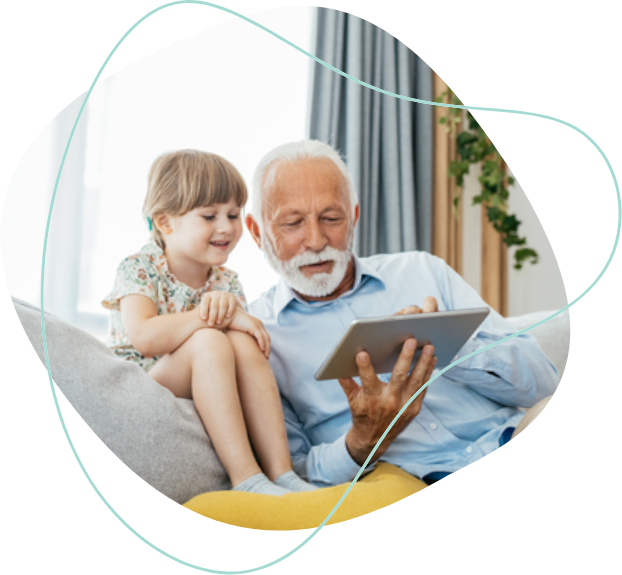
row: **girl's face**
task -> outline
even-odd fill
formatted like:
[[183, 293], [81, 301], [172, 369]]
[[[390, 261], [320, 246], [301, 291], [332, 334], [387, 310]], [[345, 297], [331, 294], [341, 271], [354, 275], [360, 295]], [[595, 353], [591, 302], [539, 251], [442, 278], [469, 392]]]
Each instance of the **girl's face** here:
[[167, 254], [173, 257], [180, 257], [197, 265], [216, 266], [223, 265], [238, 242], [242, 234], [241, 207], [232, 199], [226, 204], [218, 204], [205, 207], [197, 208], [181, 216], [167, 217], [169, 230], [165, 237]]

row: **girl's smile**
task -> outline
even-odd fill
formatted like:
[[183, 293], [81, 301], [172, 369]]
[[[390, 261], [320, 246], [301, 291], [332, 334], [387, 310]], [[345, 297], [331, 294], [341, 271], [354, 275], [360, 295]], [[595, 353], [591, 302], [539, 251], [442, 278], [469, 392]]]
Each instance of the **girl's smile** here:
[[219, 241], [213, 241], [209, 244], [220, 250], [225, 251], [227, 250], [231, 242], [227, 241], [217, 242]]
[[238, 243], [242, 233], [241, 208], [233, 199], [225, 204], [217, 204], [194, 209], [181, 216], [170, 216], [163, 214], [155, 218], [158, 227], [164, 235], [166, 243], [165, 254], [171, 271], [179, 280], [196, 289], [205, 285], [212, 267], [224, 265], [229, 255]]

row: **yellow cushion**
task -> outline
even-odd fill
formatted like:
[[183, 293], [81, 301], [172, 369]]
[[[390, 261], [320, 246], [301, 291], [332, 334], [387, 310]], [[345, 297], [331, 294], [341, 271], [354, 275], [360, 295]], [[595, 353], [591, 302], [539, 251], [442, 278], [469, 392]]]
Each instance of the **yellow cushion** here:
[[[314, 528], [320, 525], [343, 495], [349, 484], [345, 484], [309, 492], [293, 493], [278, 497], [260, 494], [231, 491], [210, 492], [195, 497], [186, 503], [186, 507], [202, 515], [225, 523], [248, 528], [268, 530], [290, 530]], [[368, 474], [355, 485], [331, 519], [327, 524], [337, 523], [361, 516], [394, 503], [425, 488], [425, 484], [395, 466], [380, 462], [374, 471]]]

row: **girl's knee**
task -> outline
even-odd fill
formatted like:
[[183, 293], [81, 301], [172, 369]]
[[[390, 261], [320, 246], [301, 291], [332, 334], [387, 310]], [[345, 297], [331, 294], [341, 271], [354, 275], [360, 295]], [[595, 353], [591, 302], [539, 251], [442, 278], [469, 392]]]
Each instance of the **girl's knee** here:
[[244, 332], [239, 331], [235, 330], [227, 330], [225, 333], [231, 343], [235, 346], [248, 346], [252, 344], [257, 345], [256, 341], [254, 337]]
[[194, 352], [198, 352], [202, 354], [209, 350], [221, 352], [231, 349], [231, 344], [227, 336], [220, 330], [205, 328], [197, 331], [185, 342], [191, 347]]
[[234, 330], [227, 330], [226, 334], [234, 350], [239, 353], [243, 353], [245, 355], [253, 355], [258, 354], [265, 358], [260, 350], [257, 342], [255, 338], [247, 333]]
[[232, 330], [228, 330], [226, 333], [231, 343], [231, 345], [237, 357], [243, 358], [246, 363], [251, 362], [255, 365], [260, 364], [267, 363], [267, 360], [264, 354], [260, 349], [256, 339], [252, 336], [243, 332]]

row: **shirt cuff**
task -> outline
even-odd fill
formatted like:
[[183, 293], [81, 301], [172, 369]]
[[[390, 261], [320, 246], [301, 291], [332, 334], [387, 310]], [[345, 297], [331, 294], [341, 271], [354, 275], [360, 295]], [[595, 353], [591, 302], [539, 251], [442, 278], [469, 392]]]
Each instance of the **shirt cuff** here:
[[[337, 440], [328, 446], [326, 450], [322, 453], [322, 461], [323, 473], [332, 485], [336, 485], [344, 483], [351, 482], [362, 466], [353, 460], [346, 446], [346, 433]], [[375, 467], [375, 463], [367, 466], [362, 476], [372, 471]]]

